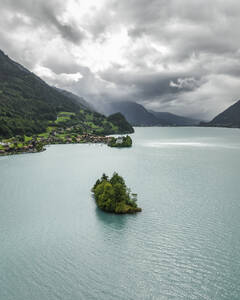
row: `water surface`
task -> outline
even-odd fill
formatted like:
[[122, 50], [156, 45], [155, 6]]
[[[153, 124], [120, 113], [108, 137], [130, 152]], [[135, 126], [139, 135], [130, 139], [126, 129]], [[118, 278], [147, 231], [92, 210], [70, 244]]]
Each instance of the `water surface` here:
[[[56, 145], [48, 147], [47, 151], [41, 153], [4, 157], [0, 157], [0, 300], [87, 299], [105, 300], [168, 299], [183, 299], [240, 300], [240, 186], [239, 181], [240, 159], [240, 129], [199, 128], [138, 128], [133, 136], [134, 146], [130, 149], [116, 149], [101, 145]], [[113, 171], [119, 171], [133, 191], [138, 193], [139, 206], [143, 207], [143, 212], [136, 215], [117, 216], [104, 213], [97, 209], [91, 195], [90, 190], [95, 181], [104, 172], [112, 175]]]

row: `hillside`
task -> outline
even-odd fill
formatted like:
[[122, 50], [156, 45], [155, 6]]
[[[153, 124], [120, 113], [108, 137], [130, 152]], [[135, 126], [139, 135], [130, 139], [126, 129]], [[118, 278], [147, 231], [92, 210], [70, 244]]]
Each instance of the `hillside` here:
[[218, 115], [211, 121], [207, 123], [201, 123], [202, 126], [207, 126], [226, 127], [235, 127], [240, 128], [240, 100], [238, 100], [238, 101], [224, 111]]
[[122, 133], [133, 133], [134, 131], [130, 123], [126, 122], [126, 120], [122, 113], [116, 113], [114, 114], [112, 114], [108, 117], [107, 118], [108, 121], [118, 127], [124, 132]]
[[[88, 132], [94, 131], [103, 134], [118, 133], [128, 133], [133, 132], [132, 128], [123, 118], [118, 127], [112, 123], [104, 116], [93, 111], [85, 100], [69, 92], [64, 91], [51, 87], [37, 76], [19, 64], [12, 60], [0, 50], [0, 137], [9, 137], [17, 135], [31, 135], [40, 133], [46, 131], [49, 125], [55, 122], [60, 112], [69, 112], [73, 113], [74, 117], [67, 121], [68, 126], [79, 123], [83, 128], [88, 128]], [[126, 127], [132, 129], [126, 132]], [[62, 121], [62, 126], [65, 124]]]

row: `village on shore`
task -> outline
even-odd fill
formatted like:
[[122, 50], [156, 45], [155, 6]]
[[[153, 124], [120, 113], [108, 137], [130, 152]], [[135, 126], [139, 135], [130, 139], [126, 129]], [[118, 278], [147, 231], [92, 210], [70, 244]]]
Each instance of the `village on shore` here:
[[70, 144], [93, 143], [100, 143], [105, 144], [111, 147], [115, 147], [117, 146], [122, 147], [126, 147], [124, 145], [125, 137], [121, 137], [115, 138], [111, 136], [101, 136], [88, 133], [82, 134], [75, 134], [67, 133], [62, 129], [57, 129], [59, 130], [49, 132], [49, 134], [44, 134], [44, 136], [39, 135], [31, 137], [23, 136], [19, 136], [6, 140], [0, 141], [0, 156], [6, 155], [10, 155], [24, 153], [34, 153], [44, 151], [46, 145], [59, 144]]

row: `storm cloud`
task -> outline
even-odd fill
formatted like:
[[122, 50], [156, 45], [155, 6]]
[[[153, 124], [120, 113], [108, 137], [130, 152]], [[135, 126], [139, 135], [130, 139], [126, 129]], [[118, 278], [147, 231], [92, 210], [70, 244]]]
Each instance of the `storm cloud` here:
[[69, 0], [63, 1], [57, 0], [39, 1], [29, 0], [1, 0], [0, 34], [0, 47], [4, 52], [36, 73], [50, 84], [69, 90], [85, 98], [97, 107], [104, 101], [135, 101], [155, 110], [166, 111], [208, 120], [239, 99], [240, 75], [240, 46], [238, 30], [240, 26], [240, 3], [234, 0], [191, 1], [187, 0], [101, 0], [97, 1]]

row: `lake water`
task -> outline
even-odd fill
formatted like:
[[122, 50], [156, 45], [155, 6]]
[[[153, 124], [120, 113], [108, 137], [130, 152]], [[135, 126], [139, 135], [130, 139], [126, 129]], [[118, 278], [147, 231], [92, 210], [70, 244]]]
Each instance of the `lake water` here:
[[[0, 300], [72, 300], [79, 299], [95, 300], [178, 299], [240, 300], [240, 129], [199, 128], [136, 128], [136, 132], [133, 136], [134, 146], [130, 149], [116, 149], [101, 145], [56, 145], [48, 147], [46, 152], [6, 157], [0, 157]], [[117, 216], [104, 213], [97, 209], [90, 190], [95, 181], [104, 172], [111, 174], [115, 171], [119, 172], [126, 180], [132, 191], [138, 193], [138, 202], [143, 211], [136, 215]]]

